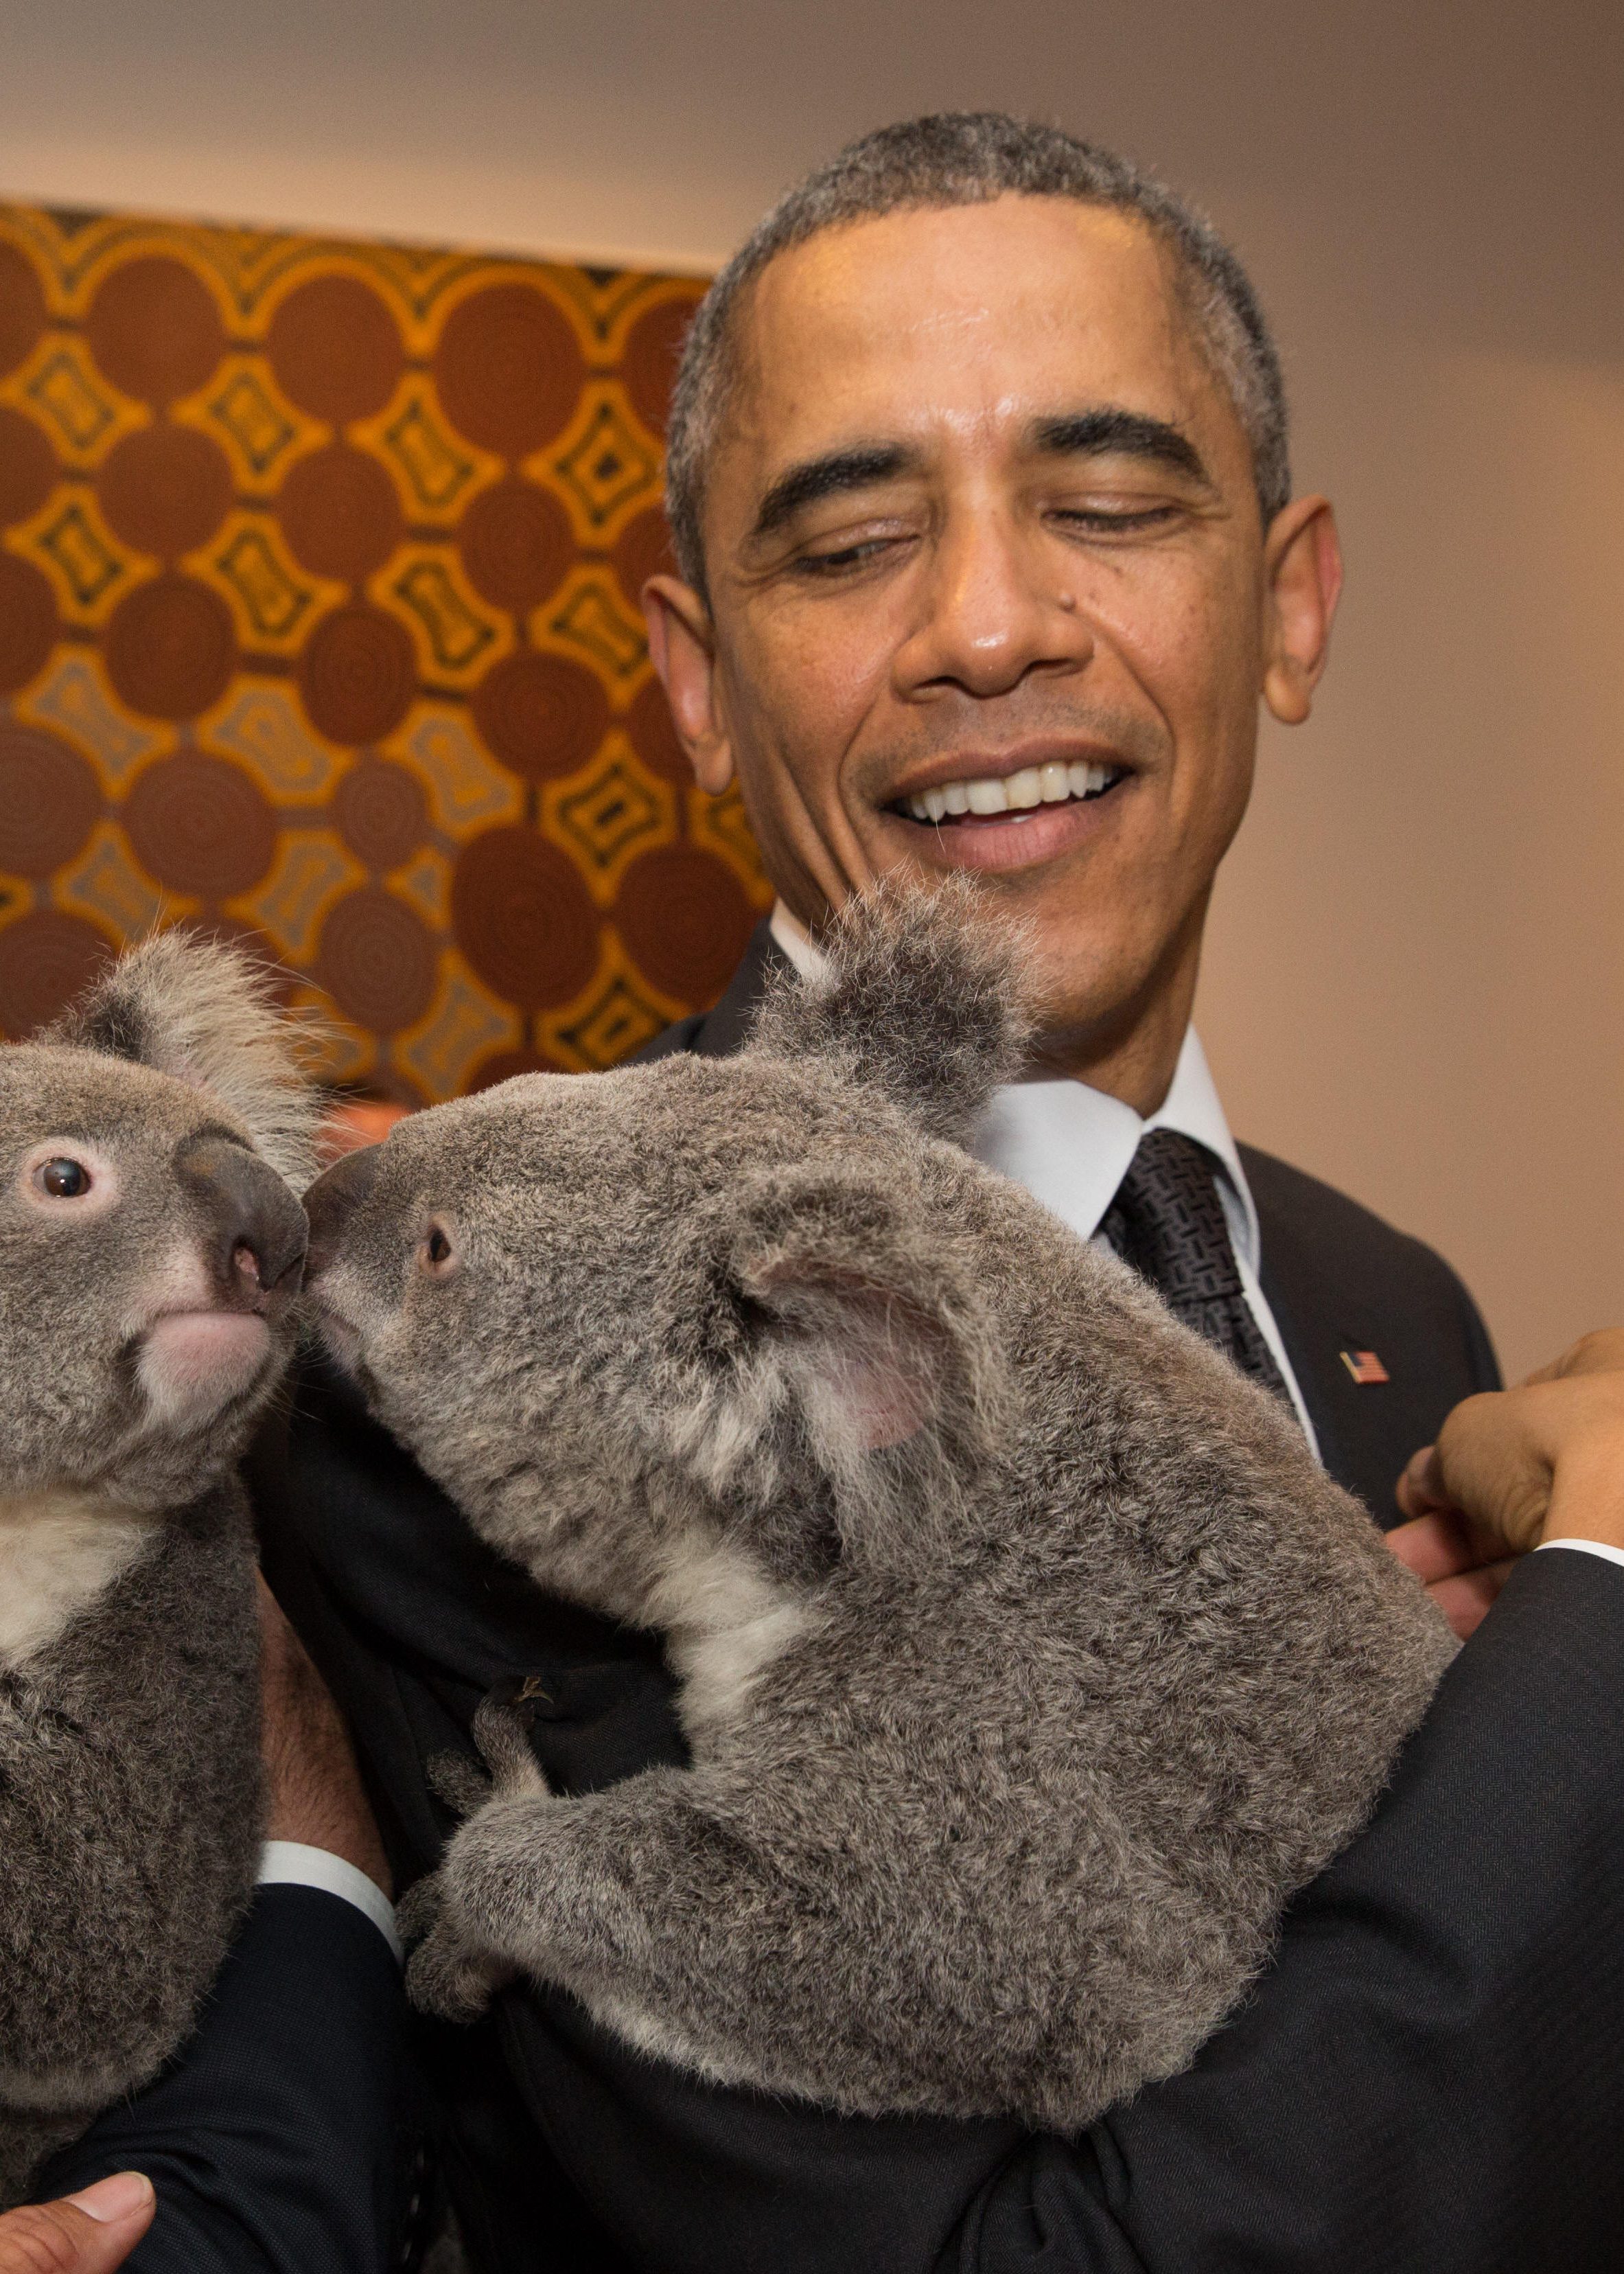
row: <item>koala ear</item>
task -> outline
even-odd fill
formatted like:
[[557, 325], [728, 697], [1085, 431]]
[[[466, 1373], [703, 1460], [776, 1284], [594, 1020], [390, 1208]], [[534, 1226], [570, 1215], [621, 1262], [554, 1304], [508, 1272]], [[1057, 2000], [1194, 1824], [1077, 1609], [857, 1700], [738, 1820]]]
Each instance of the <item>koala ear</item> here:
[[316, 1091], [301, 1066], [298, 1027], [274, 1001], [269, 975], [237, 947], [172, 930], [154, 935], [123, 954], [42, 1039], [141, 1064], [210, 1094], [251, 1133], [261, 1156], [300, 1192], [314, 1175], [314, 1138], [319, 1115]]
[[966, 1141], [996, 1088], [1019, 1072], [1033, 1027], [1027, 934], [989, 905], [973, 879], [960, 876], [928, 889], [886, 880], [849, 903], [817, 941], [826, 968], [813, 978], [780, 974], [756, 1014], [749, 1050], [797, 1061], [811, 1055], [831, 1058], [846, 1076], [877, 1087], [932, 1134], [957, 1142]]
[[879, 1183], [837, 1169], [801, 1168], [761, 1179], [730, 1208], [724, 1269], [739, 1331], [720, 1433], [733, 1457], [761, 1465], [765, 1491], [808, 1451], [833, 1487], [836, 1520], [847, 1542], [918, 1527], [933, 1506], [940, 1512], [966, 1465], [978, 1466], [996, 1449], [1010, 1424], [1014, 1393], [979, 1292]]

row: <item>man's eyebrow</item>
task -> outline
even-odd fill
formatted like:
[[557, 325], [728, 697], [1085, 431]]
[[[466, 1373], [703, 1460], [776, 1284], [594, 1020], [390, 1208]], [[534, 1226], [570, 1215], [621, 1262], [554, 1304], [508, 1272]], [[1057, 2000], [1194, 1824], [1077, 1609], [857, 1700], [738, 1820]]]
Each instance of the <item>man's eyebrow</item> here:
[[1031, 430], [1032, 447], [1044, 455], [1124, 455], [1157, 462], [1203, 483], [1209, 479], [1205, 465], [1192, 442], [1178, 428], [1161, 419], [1114, 405], [1040, 419]]
[[804, 508], [825, 498], [866, 488], [894, 477], [910, 465], [914, 454], [899, 444], [877, 444], [834, 451], [790, 468], [770, 486], [760, 502], [751, 535], [758, 538], [779, 530]]

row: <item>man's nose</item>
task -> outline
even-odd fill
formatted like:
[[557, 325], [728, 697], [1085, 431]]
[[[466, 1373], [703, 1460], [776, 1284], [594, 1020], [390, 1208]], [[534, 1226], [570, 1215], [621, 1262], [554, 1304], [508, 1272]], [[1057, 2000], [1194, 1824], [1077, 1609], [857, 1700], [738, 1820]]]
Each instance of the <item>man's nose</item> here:
[[349, 1219], [365, 1199], [376, 1178], [381, 1146], [374, 1145], [358, 1148], [345, 1156], [316, 1179], [305, 1194], [304, 1208], [309, 1224], [308, 1276], [312, 1281], [335, 1260]]
[[289, 1187], [269, 1165], [244, 1146], [208, 1139], [188, 1148], [177, 1166], [183, 1184], [201, 1202], [206, 1224], [209, 1268], [218, 1286], [238, 1299], [279, 1291], [296, 1293], [307, 1245], [304, 1214]]
[[951, 686], [983, 698], [1008, 692], [1034, 670], [1067, 672], [1086, 664], [1093, 649], [1093, 631], [1078, 598], [1080, 568], [1059, 545], [1004, 508], [977, 503], [950, 515], [935, 547], [925, 610], [915, 630], [897, 654], [897, 669], [906, 694], [921, 694]]

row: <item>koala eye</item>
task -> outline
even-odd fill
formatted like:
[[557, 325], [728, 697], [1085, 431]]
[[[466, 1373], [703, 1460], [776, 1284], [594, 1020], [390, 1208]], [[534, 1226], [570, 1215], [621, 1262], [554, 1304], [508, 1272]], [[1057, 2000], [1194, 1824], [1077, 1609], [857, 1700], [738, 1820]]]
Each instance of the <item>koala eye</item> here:
[[34, 1181], [41, 1190], [54, 1200], [72, 1200], [83, 1197], [91, 1191], [94, 1181], [91, 1172], [82, 1163], [69, 1156], [60, 1156], [45, 1161], [34, 1171]]
[[441, 1224], [434, 1223], [430, 1225], [419, 1247], [418, 1254], [425, 1269], [432, 1276], [444, 1276], [455, 1260], [455, 1251], [451, 1240]]

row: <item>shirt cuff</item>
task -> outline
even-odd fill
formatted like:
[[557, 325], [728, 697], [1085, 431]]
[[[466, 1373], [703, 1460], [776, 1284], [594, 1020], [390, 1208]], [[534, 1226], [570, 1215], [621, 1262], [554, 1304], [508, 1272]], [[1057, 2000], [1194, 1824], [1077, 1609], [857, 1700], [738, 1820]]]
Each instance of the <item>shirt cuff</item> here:
[[398, 1962], [403, 1962], [403, 1947], [396, 1929], [394, 1907], [375, 1883], [357, 1867], [332, 1853], [308, 1844], [271, 1840], [263, 1844], [258, 1885], [287, 1884], [303, 1886], [332, 1894], [357, 1909], [379, 1928]]
[[1564, 1538], [1542, 1542], [1536, 1553], [1549, 1548], [1568, 1548], [1586, 1552], [1624, 1567], [1624, 1549], [1606, 1543], [1582, 1538]]

